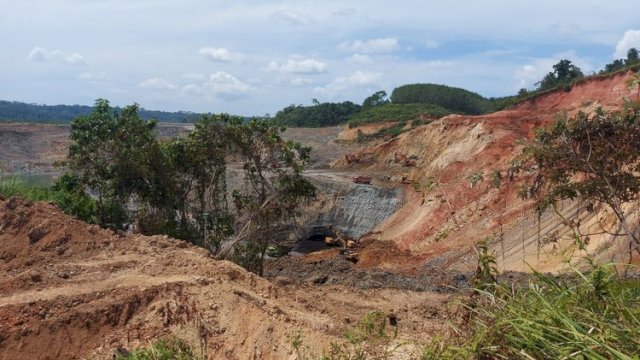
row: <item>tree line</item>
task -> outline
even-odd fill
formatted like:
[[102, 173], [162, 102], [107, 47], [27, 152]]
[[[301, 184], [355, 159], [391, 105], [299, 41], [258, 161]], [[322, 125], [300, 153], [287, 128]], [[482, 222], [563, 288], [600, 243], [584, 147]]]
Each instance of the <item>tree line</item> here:
[[[30, 122], [43, 123], [68, 123], [80, 116], [85, 116], [91, 113], [93, 108], [89, 106], [79, 105], [48, 105], [30, 104], [22, 102], [0, 100], [0, 121]], [[155, 119], [161, 122], [192, 122], [196, 121], [200, 118], [201, 114], [190, 112], [172, 112], [149, 110], [138, 108], [140, 118], [147, 119]], [[115, 111], [121, 111], [122, 109], [115, 107]]]

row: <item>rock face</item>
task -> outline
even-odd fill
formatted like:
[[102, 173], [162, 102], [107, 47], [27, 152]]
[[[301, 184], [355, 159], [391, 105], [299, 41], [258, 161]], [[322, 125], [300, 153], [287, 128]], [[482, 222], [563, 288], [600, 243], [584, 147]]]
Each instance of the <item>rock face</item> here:
[[343, 196], [337, 198], [334, 207], [327, 213], [318, 215], [318, 223], [330, 223], [347, 237], [356, 239], [368, 232], [372, 231], [375, 227], [381, 223], [396, 211], [401, 204], [402, 193], [401, 189], [392, 189], [378, 188], [367, 185], [357, 185], [355, 184], [347, 189]]
[[402, 204], [403, 191], [399, 188], [378, 187], [373, 185], [358, 184], [352, 183], [346, 176], [337, 180], [333, 178], [326, 179], [312, 178], [313, 183], [320, 191], [321, 207], [309, 210], [314, 214], [308, 217], [307, 226], [331, 224], [342, 236], [353, 239], [357, 239], [367, 233], [372, 231], [396, 211]]

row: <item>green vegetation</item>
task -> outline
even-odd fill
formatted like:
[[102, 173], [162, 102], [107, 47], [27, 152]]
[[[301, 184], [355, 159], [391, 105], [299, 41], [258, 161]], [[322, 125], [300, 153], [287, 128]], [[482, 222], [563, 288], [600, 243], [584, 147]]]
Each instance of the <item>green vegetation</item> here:
[[52, 190], [45, 187], [28, 185], [16, 176], [4, 176], [0, 173], [0, 195], [6, 198], [13, 196], [20, 196], [32, 201], [54, 201], [54, 194]]
[[[640, 241], [629, 224], [624, 209], [624, 204], [637, 200], [640, 186], [640, 97], [633, 102], [629, 101], [620, 111], [605, 111], [598, 108], [593, 114], [579, 113], [569, 120], [565, 114], [549, 128], [538, 131], [534, 142], [526, 146], [517, 162], [517, 170], [524, 170], [531, 174], [533, 181], [520, 193], [524, 197], [530, 197], [536, 200], [538, 211], [542, 212], [551, 207], [555, 210], [558, 203], [566, 199], [580, 199], [592, 204], [599, 203], [608, 206], [616, 216], [624, 233], [630, 244], [630, 252], [633, 248], [640, 253]], [[629, 85], [638, 86], [640, 82], [636, 76]], [[582, 245], [581, 237], [577, 235], [578, 245]], [[602, 229], [607, 233], [611, 229]]]
[[[86, 116], [92, 112], [92, 107], [80, 105], [56, 105], [52, 106], [46, 105], [30, 104], [14, 101], [4, 101], [0, 100], [0, 120], [6, 121], [23, 122], [48, 123], [68, 123], [80, 116]], [[192, 122], [197, 120], [202, 115], [190, 112], [170, 112], [139, 109], [140, 116], [144, 119], [155, 119], [161, 122]], [[115, 108], [116, 112], [122, 109]]]
[[399, 135], [409, 131], [414, 128], [423, 124], [427, 124], [429, 121], [424, 121], [417, 119], [410, 123], [410, 126], [407, 126], [407, 122], [403, 121], [393, 124], [389, 126], [383, 127], [374, 133], [366, 134], [359, 130], [358, 129], [356, 141], [359, 143], [365, 143], [373, 140], [380, 139], [385, 139], [385, 140], [399, 136]]
[[437, 105], [427, 104], [395, 104], [387, 103], [380, 106], [372, 107], [355, 114], [349, 119], [348, 123], [350, 127], [356, 127], [365, 124], [392, 121], [407, 121], [420, 120], [421, 117], [429, 119], [436, 119], [453, 113]]
[[434, 84], [409, 84], [394, 89], [390, 97], [393, 104], [425, 104], [436, 105], [453, 112], [467, 114], [482, 114], [490, 111], [492, 106], [489, 100], [477, 94], [464, 89]]
[[189, 346], [181, 340], [174, 338], [160, 340], [152, 344], [147, 348], [137, 349], [127, 355], [116, 355], [113, 359], [120, 360], [194, 360], [197, 358]]
[[357, 113], [361, 110], [361, 106], [348, 101], [340, 103], [320, 103], [316, 100], [312, 106], [295, 105], [291, 105], [277, 112], [275, 116], [271, 119], [272, 123], [279, 126], [308, 127], [315, 127], [330, 126], [344, 123], [353, 115]]
[[563, 59], [553, 66], [553, 71], [548, 73], [541, 81], [536, 84], [540, 87], [538, 89], [542, 91], [550, 89], [554, 89], [563, 86], [570, 86], [575, 80], [585, 77], [581, 70], [581, 69], [574, 65], [570, 60]]
[[484, 176], [482, 171], [478, 171], [473, 173], [468, 176], [468, 180], [470, 181], [471, 185], [471, 187], [475, 187], [476, 186], [478, 182], [480, 182], [484, 181]]
[[508, 284], [496, 284], [483, 290], [476, 290], [476, 296], [462, 307], [458, 323], [452, 324], [454, 336], [446, 340], [435, 340], [425, 348], [422, 359], [636, 359], [640, 351], [640, 296], [640, 282], [624, 280], [615, 273], [612, 265], [593, 267], [589, 273], [576, 271], [577, 276], [561, 278], [539, 274], [525, 287], [513, 287]]
[[32, 201], [40, 201], [53, 202], [66, 213], [75, 216], [84, 221], [91, 223], [95, 222], [96, 218], [96, 205], [94, 200], [83, 191], [76, 176], [68, 174], [61, 177], [50, 187], [26, 184], [16, 176], [11, 176], [7, 177], [0, 174], [0, 196], [7, 198], [14, 196], [19, 196]]
[[615, 59], [612, 63], [605, 65], [605, 68], [599, 74], [604, 74], [613, 73], [617, 71], [636, 66], [636, 65], [640, 64], [640, 58], [638, 50], [636, 48], [632, 48], [628, 50], [626, 59]]
[[386, 91], [381, 90], [376, 92], [368, 97], [364, 99], [362, 106], [362, 110], [367, 110], [371, 108], [378, 107], [389, 103], [389, 100], [386, 99], [387, 95]]
[[[95, 221], [102, 226], [114, 229], [122, 229], [135, 223], [143, 234], [166, 234], [206, 248], [220, 257], [226, 256], [251, 271], [262, 274], [263, 262], [268, 246], [285, 240], [295, 211], [300, 202], [315, 196], [315, 188], [300, 174], [308, 163], [310, 148], [291, 141], [286, 141], [280, 136], [283, 129], [263, 120], [244, 123], [243, 119], [224, 115], [204, 115], [189, 135], [166, 143], [157, 142], [154, 130], [157, 122], [141, 120], [136, 104], [125, 107], [121, 113], [113, 111], [107, 100], [98, 99], [91, 115], [78, 117], [71, 125], [71, 143], [68, 159], [70, 174], [64, 179], [78, 181], [67, 185], [80, 190], [78, 197], [90, 191], [95, 194]], [[227, 180], [227, 161], [233, 157], [242, 164], [243, 180], [229, 190]]]

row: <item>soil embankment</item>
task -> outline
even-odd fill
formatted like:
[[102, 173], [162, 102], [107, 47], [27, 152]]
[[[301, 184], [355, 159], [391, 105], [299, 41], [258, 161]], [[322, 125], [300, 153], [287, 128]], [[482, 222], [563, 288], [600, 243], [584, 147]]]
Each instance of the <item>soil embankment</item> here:
[[213, 260], [205, 250], [162, 236], [121, 235], [72, 219], [51, 205], [40, 203], [34, 204], [14, 198], [0, 201], [0, 358], [7, 359], [110, 359], [117, 346], [132, 349], [164, 336], [177, 336], [184, 339], [208, 359], [294, 359], [293, 338], [300, 331], [305, 345], [318, 355], [328, 348], [329, 342], [339, 340], [345, 328], [352, 325], [370, 311], [393, 311], [400, 319], [398, 343], [424, 341], [444, 327], [441, 308], [447, 297], [436, 293], [353, 288], [337, 285], [308, 284], [281, 277], [272, 282], [249, 273], [229, 262]]

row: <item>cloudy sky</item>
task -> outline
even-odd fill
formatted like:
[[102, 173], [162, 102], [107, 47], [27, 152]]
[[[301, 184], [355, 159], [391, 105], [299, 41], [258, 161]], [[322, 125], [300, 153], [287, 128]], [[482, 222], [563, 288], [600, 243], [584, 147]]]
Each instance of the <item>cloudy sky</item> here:
[[569, 58], [587, 73], [600, 69], [615, 58], [625, 57], [628, 47], [640, 47], [640, 19], [637, 0], [535, 0], [434, 1], [428, 0], [363, 1], [347, 0], [234, 0], [0, 0], [2, 15], [0, 22], [0, 99], [49, 104], [92, 104], [97, 97], [108, 98], [115, 106], [136, 102], [145, 108], [171, 111], [226, 112], [242, 115], [272, 114], [290, 104], [310, 104], [313, 97], [322, 102], [351, 100], [358, 103], [377, 90], [392, 91], [394, 87], [408, 83], [427, 82], [463, 87], [486, 96], [509, 95], [540, 80], [560, 58]]

